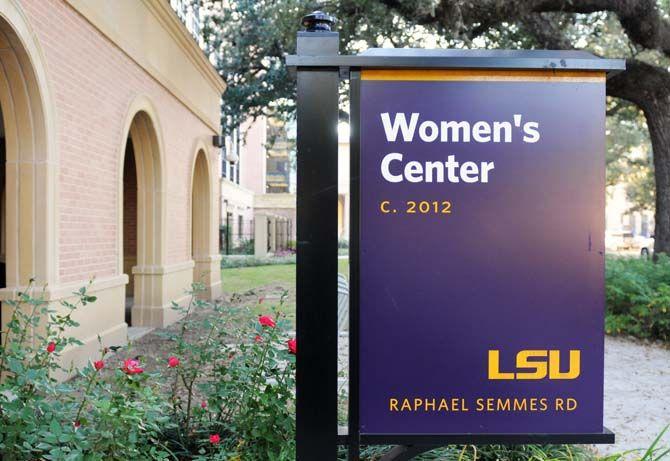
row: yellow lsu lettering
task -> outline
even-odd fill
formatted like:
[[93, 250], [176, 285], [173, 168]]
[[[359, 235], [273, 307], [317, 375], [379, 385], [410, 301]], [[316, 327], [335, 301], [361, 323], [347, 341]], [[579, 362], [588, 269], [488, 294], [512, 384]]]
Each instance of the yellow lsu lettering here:
[[500, 371], [500, 350], [488, 350], [488, 379], [493, 380], [540, 380], [547, 377], [551, 380], [569, 380], [576, 379], [580, 374], [580, 350], [569, 350], [569, 366], [567, 372], [561, 372], [560, 359], [560, 350], [523, 350], [517, 353], [516, 358], [516, 369], [522, 371], [510, 372], [512, 371], [504, 372]]

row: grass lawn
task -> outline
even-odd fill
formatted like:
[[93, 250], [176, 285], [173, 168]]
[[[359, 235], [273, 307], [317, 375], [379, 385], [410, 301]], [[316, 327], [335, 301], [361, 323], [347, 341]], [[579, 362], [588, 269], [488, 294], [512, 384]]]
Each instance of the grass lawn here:
[[338, 272], [343, 274], [347, 276], [347, 279], [349, 276], [349, 260], [347, 259], [338, 259]]
[[[287, 265], [272, 265], [226, 269], [222, 269], [222, 281], [225, 292], [229, 294], [235, 293], [242, 295], [242, 300], [251, 310], [254, 315], [266, 313], [274, 306], [278, 304], [283, 290], [288, 290], [289, 295], [285, 304], [281, 310], [293, 323], [295, 318], [295, 295], [296, 265], [291, 264]], [[338, 259], [338, 272], [349, 276], [348, 259]], [[263, 303], [259, 304], [257, 299], [264, 298]]]
[[289, 265], [273, 265], [227, 269], [222, 269], [222, 281], [225, 293], [242, 293], [269, 285], [280, 285], [291, 291], [295, 289], [295, 271], [296, 265], [291, 264]]

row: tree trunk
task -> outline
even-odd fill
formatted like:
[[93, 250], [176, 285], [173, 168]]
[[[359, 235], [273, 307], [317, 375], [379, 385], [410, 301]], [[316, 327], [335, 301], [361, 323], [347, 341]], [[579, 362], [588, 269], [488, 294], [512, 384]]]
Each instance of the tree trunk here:
[[654, 66], [638, 60], [627, 60], [627, 70], [610, 78], [607, 82], [607, 95], [625, 99], [635, 104], [644, 112], [649, 130], [653, 153], [653, 160], [655, 171], [656, 200], [655, 221], [655, 240], [654, 249], [655, 255], [662, 253], [670, 254], [670, 74], [665, 68]]
[[656, 196], [655, 225], [655, 236], [654, 251], [655, 255], [662, 253], [670, 254], [670, 96], [665, 96], [647, 105], [645, 111], [653, 152], [653, 159], [655, 171]]

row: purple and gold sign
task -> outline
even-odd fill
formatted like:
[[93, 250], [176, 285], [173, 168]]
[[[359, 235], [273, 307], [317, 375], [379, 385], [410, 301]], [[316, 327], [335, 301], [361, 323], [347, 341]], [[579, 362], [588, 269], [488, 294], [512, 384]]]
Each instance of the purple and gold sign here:
[[605, 123], [605, 78], [603, 72], [385, 71], [362, 71], [360, 146], [360, 428], [362, 434], [555, 433], [597, 433], [603, 430]]

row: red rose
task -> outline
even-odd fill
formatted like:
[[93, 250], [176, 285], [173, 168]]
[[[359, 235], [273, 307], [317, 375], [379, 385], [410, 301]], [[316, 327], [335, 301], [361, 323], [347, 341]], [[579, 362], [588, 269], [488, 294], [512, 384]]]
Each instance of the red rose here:
[[140, 366], [139, 361], [134, 359], [126, 359], [122, 368], [123, 372], [129, 375], [140, 374], [144, 371]]
[[99, 361], [95, 361], [93, 365], [94, 365], [95, 370], [102, 370], [100, 369], [104, 368], [104, 361], [102, 360], [97, 360]]
[[75, 431], [81, 426], [81, 422], [77, 420], [73, 422], [73, 426], [75, 430]]
[[207, 407], [207, 402], [203, 400], [200, 405], [202, 409], [206, 409]]
[[259, 316], [259, 322], [261, 326], [273, 328], [276, 327], [276, 324], [272, 317], [268, 316]]
[[260, 335], [256, 335], [254, 339], [255, 342], [257, 343], [261, 343], [263, 341], [261, 336]]
[[287, 342], [289, 353], [294, 355], [297, 354], [297, 341], [294, 337], [293, 339], [289, 339]]
[[169, 368], [173, 368], [177, 367], [180, 363], [179, 359], [176, 357], [172, 356], [168, 358], [168, 366]]
[[211, 434], [209, 438], [210, 443], [216, 445], [220, 443], [220, 436], [217, 434]]
[[47, 353], [52, 353], [55, 351], [56, 347], [56, 343], [52, 341], [53, 342], [49, 342], [46, 348]]

